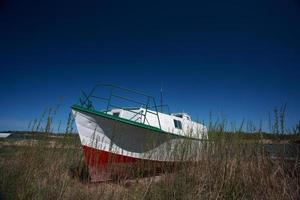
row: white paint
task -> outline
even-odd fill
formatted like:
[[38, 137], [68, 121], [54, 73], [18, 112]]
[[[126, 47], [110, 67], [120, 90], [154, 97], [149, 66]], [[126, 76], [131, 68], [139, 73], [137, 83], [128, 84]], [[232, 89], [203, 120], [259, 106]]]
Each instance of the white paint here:
[[[195, 138], [200, 139], [207, 139], [207, 127], [202, 124], [195, 122], [191, 121], [191, 120], [190, 116], [185, 113], [178, 113], [169, 115], [167, 114], [158, 112], [159, 120], [160, 120], [161, 128], [164, 131], [176, 134]], [[122, 109], [113, 109], [107, 114], [120, 113], [119, 117], [142, 123], [144, 122], [144, 117], [143, 113], [145, 113], [146, 111], [143, 107], [139, 109], [133, 109], [130, 111]], [[147, 125], [153, 126], [159, 128], [159, 124], [157, 116], [155, 111], [149, 110], [147, 110], [147, 111], [145, 123]], [[181, 121], [182, 125], [182, 130], [174, 127], [174, 120], [178, 120]], [[177, 116], [182, 114], [182, 118]], [[136, 113], [142, 113], [140, 114], [134, 114]]]
[[6, 138], [10, 135], [12, 134], [10, 133], [0, 133], [0, 138]]
[[[207, 138], [207, 129], [204, 125], [193, 122], [187, 119], [179, 118], [175, 116], [159, 113], [159, 116], [162, 130], [169, 133], [160, 132], [110, 119], [97, 115], [73, 110], [77, 127], [82, 145], [126, 156], [143, 159], [165, 161], [179, 161], [192, 159], [197, 159], [198, 152], [201, 150], [202, 143], [201, 139]], [[142, 123], [144, 119], [141, 114], [135, 114], [126, 110], [120, 109], [113, 109], [109, 114], [120, 112], [119, 117]], [[159, 127], [157, 116], [148, 112], [146, 117], [150, 125], [155, 127]], [[174, 119], [182, 121], [182, 130], [177, 130], [174, 126]], [[146, 111], [141, 108], [133, 111], [140, 113]], [[182, 151], [182, 147], [186, 147], [183, 156]], [[188, 131], [187, 135], [184, 131]]]

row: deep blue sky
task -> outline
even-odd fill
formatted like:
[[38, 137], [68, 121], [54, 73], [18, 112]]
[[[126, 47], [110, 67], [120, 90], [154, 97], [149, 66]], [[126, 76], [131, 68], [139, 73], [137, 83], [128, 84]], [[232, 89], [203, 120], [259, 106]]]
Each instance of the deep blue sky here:
[[48, 1], [30, 0], [26, 1], [2, 0], [0, 6], [0, 93], [0, 129], [25, 129], [30, 121], [41, 114], [46, 107], [53, 107], [60, 102], [60, 98], [65, 97], [57, 119], [65, 119], [73, 103], [75, 103], [81, 89], [88, 90], [98, 82], [112, 83], [145, 91], [158, 97], [161, 84], [163, 84], [165, 100], [173, 112], [184, 111], [190, 113], [195, 118], [208, 120], [210, 110], [216, 116], [223, 116], [230, 121], [240, 122], [244, 118], [258, 123], [261, 119], [267, 128], [267, 113], [275, 107], [287, 103], [287, 121], [289, 128], [300, 119], [300, 89], [300, 3], [296, 0], [273, 0], [225, 1], [221, 0], [201, 1], [176, 1], [172, 0], [160, 1], [122, 1], [102, 0], [84, 1], [54, 0]]

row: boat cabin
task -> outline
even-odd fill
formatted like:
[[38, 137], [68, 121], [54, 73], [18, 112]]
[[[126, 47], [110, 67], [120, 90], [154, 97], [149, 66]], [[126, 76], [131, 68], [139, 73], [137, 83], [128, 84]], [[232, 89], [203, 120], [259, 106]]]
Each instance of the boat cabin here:
[[117, 117], [118, 117], [133, 121], [154, 127], [160, 128], [164, 131], [180, 135], [184, 135], [199, 138], [207, 138], [207, 128], [203, 124], [192, 121], [190, 116], [186, 113], [172, 113], [171, 115], [150, 110], [146, 110], [145, 108], [124, 108], [122, 109], [112, 109], [107, 113]]
[[191, 120], [191, 117], [186, 113], [171, 113], [172, 116], [175, 116], [183, 119], [190, 120]]

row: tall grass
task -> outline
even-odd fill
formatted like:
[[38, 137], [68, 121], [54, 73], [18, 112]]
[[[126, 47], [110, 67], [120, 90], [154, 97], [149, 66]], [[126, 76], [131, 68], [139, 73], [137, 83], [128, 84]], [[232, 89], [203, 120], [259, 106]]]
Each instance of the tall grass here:
[[[73, 136], [73, 123], [72, 114], [68, 117], [65, 136], [56, 136], [49, 134], [53, 129], [54, 113], [53, 109], [46, 109], [42, 116], [32, 122], [30, 130], [37, 132], [45, 132], [47, 136], [37, 139], [18, 143], [2, 141], [0, 149], [0, 199], [136, 199], [299, 199], [300, 185], [298, 156], [292, 161], [287, 160], [284, 153], [274, 160], [262, 145], [267, 135], [263, 133], [261, 127], [255, 127], [252, 122], [243, 123], [229, 133], [226, 128], [228, 124], [226, 120], [221, 120], [209, 123], [209, 137], [210, 141], [204, 144], [205, 148], [199, 150], [200, 160], [181, 163], [176, 169], [160, 175], [145, 178], [141, 170], [152, 166], [140, 165], [135, 178], [130, 180], [125, 177], [116, 181], [105, 183], [92, 183], [81, 179], [86, 176], [83, 157], [78, 138]], [[274, 133], [279, 135], [287, 133], [282, 115], [285, 111], [285, 107], [274, 112], [274, 120], [272, 120], [272, 129]], [[178, 152], [184, 153], [189, 146], [181, 147]], [[293, 131], [299, 134], [299, 123]], [[245, 129], [250, 130], [253, 134], [245, 135]]]

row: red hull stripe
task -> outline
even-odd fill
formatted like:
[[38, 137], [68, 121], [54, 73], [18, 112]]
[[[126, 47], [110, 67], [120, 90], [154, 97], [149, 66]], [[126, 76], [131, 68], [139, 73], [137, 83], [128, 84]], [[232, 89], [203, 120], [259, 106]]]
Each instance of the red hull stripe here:
[[[140, 159], [128, 156], [117, 154], [93, 148], [83, 145], [83, 150], [85, 158], [86, 161], [88, 165], [92, 166], [99, 165], [105, 165], [111, 163], [132, 163], [145, 159]], [[145, 160], [146, 161], [151, 161], [149, 160]], [[157, 161], [152, 161], [155, 162], [159, 162]]]
[[[151, 160], [145, 159], [140, 159], [128, 156], [113, 153], [89, 147], [83, 145], [83, 150], [86, 162], [89, 168], [89, 173], [92, 182], [111, 180], [111, 175], [114, 174], [121, 176], [125, 174], [126, 178], [128, 174], [126, 176], [126, 168], [121, 168], [127, 166], [127, 169], [134, 169], [135, 166], [139, 166], [138, 163], [145, 164], [140, 166], [145, 166], [145, 172], [151, 173], [159, 173], [163, 171], [162, 168], [165, 171], [172, 170], [178, 162], [158, 161]], [[115, 168], [112, 166], [116, 166]], [[130, 172], [129, 175], [130, 177]]]
[[129, 164], [139, 162], [147, 163], [151, 163], [157, 165], [166, 165], [171, 166], [182, 162], [178, 161], [161, 161], [145, 159], [137, 158], [132, 157], [118, 154], [109, 152], [107, 151], [100, 150], [83, 145], [83, 150], [85, 158], [86, 163], [91, 167], [96, 166], [104, 166], [110, 164]]

